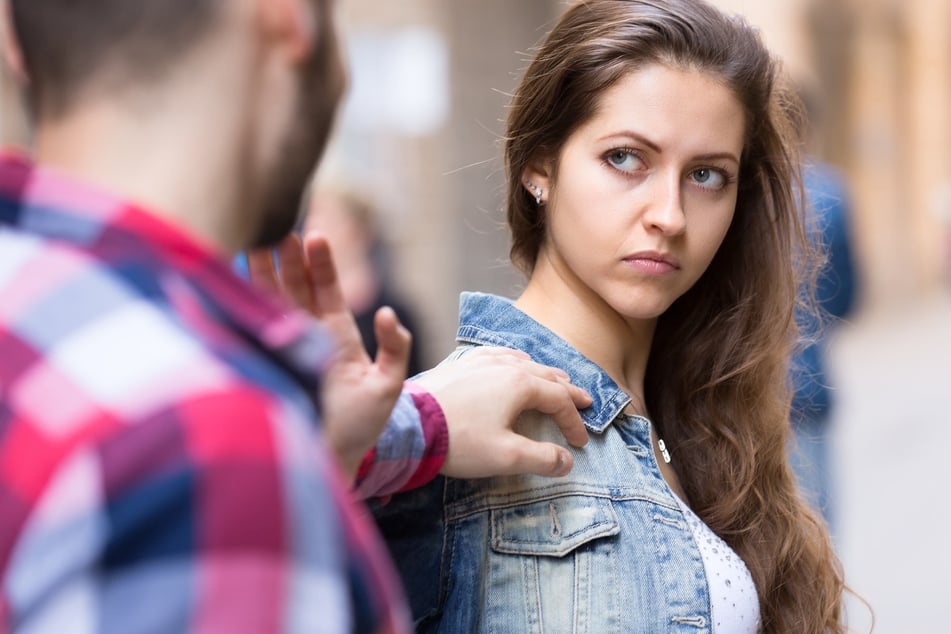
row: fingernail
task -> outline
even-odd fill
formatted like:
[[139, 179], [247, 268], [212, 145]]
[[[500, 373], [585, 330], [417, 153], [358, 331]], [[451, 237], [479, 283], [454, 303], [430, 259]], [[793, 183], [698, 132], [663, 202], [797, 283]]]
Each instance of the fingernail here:
[[562, 450], [558, 452], [556, 472], [555, 476], [562, 476], [566, 475], [570, 472], [572, 465], [571, 455], [566, 451]]

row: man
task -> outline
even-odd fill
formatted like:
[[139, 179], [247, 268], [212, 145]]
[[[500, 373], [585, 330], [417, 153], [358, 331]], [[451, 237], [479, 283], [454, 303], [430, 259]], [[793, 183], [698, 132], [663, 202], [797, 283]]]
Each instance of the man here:
[[[422, 483], [439, 471], [466, 477], [525, 470], [556, 476], [571, 466], [563, 447], [533, 444], [509, 429], [521, 410], [534, 407], [555, 415], [569, 441], [579, 445], [587, 438], [574, 407], [590, 401], [563, 376], [503, 350], [437, 369], [421, 384], [402, 389], [409, 336], [386, 308], [375, 318], [380, 350], [371, 361], [343, 304], [326, 240], [315, 236], [302, 246], [289, 237], [300, 192], [324, 145], [344, 82], [328, 0], [8, 0], [6, 41], [11, 64], [24, 78], [35, 129], [34, 159], [7, 153], [0, 162], [0, 632], [149, 632], [404, 631], [408, 621], [388, 561], [372, 528], [346, 490], [354, 473], [362, 495], [382, 495]], [[231, 273], [227, 260], [238, 250], [277, 243], [287, 266], [269, 278], [321, 317], [323, 328], [276, 298], [260, 294]], [[508, 427], [483, 427], [501, 414]]]

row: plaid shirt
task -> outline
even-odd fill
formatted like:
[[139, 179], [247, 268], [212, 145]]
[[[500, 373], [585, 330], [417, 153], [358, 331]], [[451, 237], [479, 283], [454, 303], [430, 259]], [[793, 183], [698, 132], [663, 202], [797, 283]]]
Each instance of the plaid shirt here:
[[[58, 632], [398, 632], [408, 630], [407, 610], [384, 548], [363, 509], [347, 489], [316, 427], [318, 378], [329, 347], [312, 320], [264, 296], [232, 273], [225, 258], [149, 213], [10, 153], [0, 159], [0, 631]], [[360, 468], [360, 493], [384, 495], [428, 480], [440, 469], [446, 448], [446, 424], [433, 397], [407, 385], [385, 434]]]

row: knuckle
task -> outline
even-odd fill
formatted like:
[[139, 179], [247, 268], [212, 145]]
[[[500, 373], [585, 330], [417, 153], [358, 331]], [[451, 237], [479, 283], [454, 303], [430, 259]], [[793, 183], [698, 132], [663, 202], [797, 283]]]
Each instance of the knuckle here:
[[500, 448], [498, 456], [500, 461], [506, 469], [511, 469], [516, 467], [524, 461], [525, 450], [517, 443], [507, 443], [504, 447]]

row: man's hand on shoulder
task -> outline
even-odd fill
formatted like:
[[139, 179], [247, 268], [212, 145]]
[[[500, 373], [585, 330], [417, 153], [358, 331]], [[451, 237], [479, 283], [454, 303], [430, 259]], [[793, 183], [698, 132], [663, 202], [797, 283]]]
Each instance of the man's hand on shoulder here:
[[588, 441], [587, 431], [577, 410], [591, 404], [591, 397], [572, 383], [563, 371], [533, 362], [526, 353], [503, 348], [476, 348], [459, 359], [444, 363], [413, 381], [434, 395], [443, 410], [449, 431], [449, 450], [441, 473], [458, 478], [473, 478], [525, 473], [553, 476], [566, 475], [574, 465], [571, 453], [564, 448], [552, 443], [532, 441], [512, 429], [523, 411], [537, 410], [551, 416], [570, 444], [581, 447]]
[[[582, 447], [587, 441], [587, 433], [577, 409], [591, 405], [590, 395], [572, 384], [564, 371], [533, 362], [526, 353], [508, 349], [487, 347], [474, 350], [463, 357], [440, 365], [413, 382], [432, 394], [444, 412], [448, 429], [449, 449], [441, 473], [454, 477], [472, 478], [523, 473], [557, 476], [566, 474], [574, 464], [570, 452], [556, 444], [531, 440], [512, 430], [522, 412], [535, 410], [550, 415], [570, 444]], [[292, 234], [277, 247], [279, 268], [275, 268], [271, 250], [250, 253], [248, 259], [252, 282], [282, 294], [318, 318], [336, 342], [337, 353], [324, 375], [322, 399], [326, 438], [349, 476], [353, 475], [363, 456], [372, 448], [387, 422], [403, 386], [409, 353], [410, 335], [400, 324], [392, 310], [384, 308], [376, 314], [375, 324], [379, 350], [373, 361], [367, 355], [351, 312], [346, 307], [326, 238], [313, 233], [303, 242]]]

